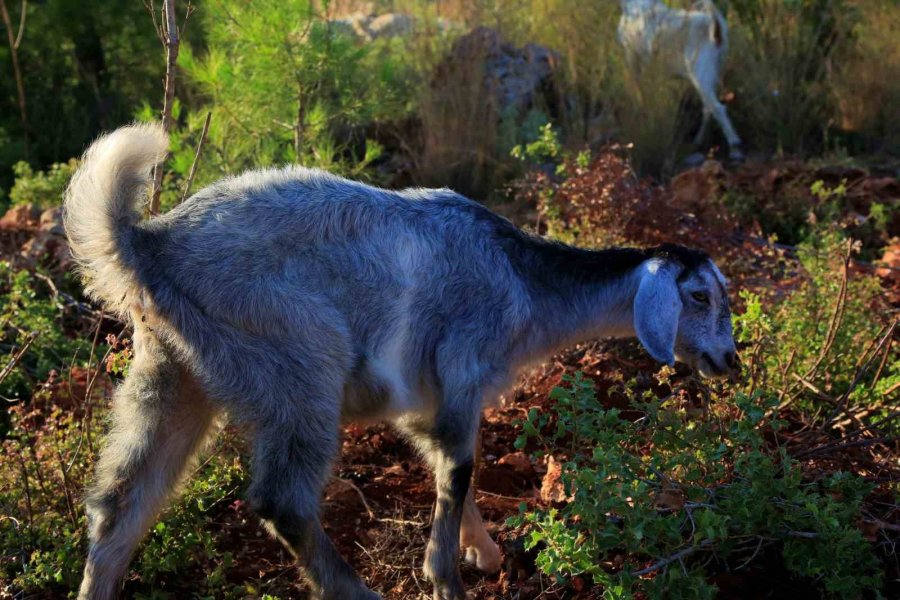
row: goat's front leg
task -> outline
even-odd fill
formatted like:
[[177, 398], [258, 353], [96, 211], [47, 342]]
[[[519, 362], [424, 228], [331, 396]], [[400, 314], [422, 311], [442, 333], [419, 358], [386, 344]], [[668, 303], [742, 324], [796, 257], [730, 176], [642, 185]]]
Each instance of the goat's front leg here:
[[480, 397], [476, 395], [462, 397], [456, 396], [445, 399], [433, 422], [402, 421], [397, 423], [424, 454], [435, 475], [436, 495], [431, 532], [425, 555], [424, 574], [434, 584], [434, 600], [464, 600], [466, 596], [459, 570], [461, 524], [470, 488], [474, 462], [474, 442], [480, 415]]
[[424, 570], [426, 577], [434, 584], [434, 600], [462, 600], [466, 598], [464, 586], [458, 569], [460, 529], [466, 497], [469, 489], [473, 467], [473, 461], [470, 454], [440, 450], [430, 459], [434, 469], [437, 495], [430, 538], [425, 552]]

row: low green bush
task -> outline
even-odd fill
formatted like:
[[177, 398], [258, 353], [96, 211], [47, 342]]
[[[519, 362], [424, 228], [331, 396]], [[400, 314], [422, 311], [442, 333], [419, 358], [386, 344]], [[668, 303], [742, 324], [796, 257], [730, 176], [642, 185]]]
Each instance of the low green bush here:
[[[12, 365], [0, 383], [0, 399], [29, 398], [38, 384], [43, 383], [54, 369], [61, 371], [85, 356], [78, 356], [79, 350], [87, 350], [85, 342], [69, 338], [62, 327], [65, 309], [51, 293], [46, 283], [27, 270], [13, 268], [7, 261], [0, 261], [0, 365], [0, 369]], [[27, 343], [29, 349], [17, 360], [13, 360]]]
[[[13, 409], [10, 429], [1, 446], [5, 458], [0, 464], [0, 579], [9, 591], [44, 597], [64, 597], [79, 587], [86, 553], [86, 520], [81, 499], [82, 491], [90, 478], [95, 455], [102, 443], [101, 426], [108, 412], [102, 400], [80, 410], [62, 409], [52, 404], [34, 412], [21, 404]], [[210, 516], [217, 511], [226, 511], [243, 490], [246, 474], [240, 458], [240, 445], [235, 435], [225, 431], [187, 484], [183, 495], [156, 523], [132, 563], [128, 586], [129, 594], [136, 598], [157, 598], [172, 597], [166, 586], [166, 577], [178, 573], [180, 582], [187, 569], [193, 569], [198, 579], [191, 581], [191, 589], [197, 598], [247, 597], [242, 588], [233, 590], [224, 577], [234, 558], [222, 545], [228, 540], [210, 526]]]
[[64, 191], [77, 166], [77, 162], [74, 158], [65, 163], [53, 163], [46, 171], [35, 171], [28, 163], [21, 161], [15, 164], [13, 168], [15, 180], [9, 194], [10, 204], [15, 205], [30, 204], [42, 208], [47, 208], [61, 205]]
[[636, 394], [630, 384], [616, 390], [631, 401], [628, 418], [618, 408], [606, 408], [596, 399], [593, 383], [579, 374], [551, 392], [552, 408], [545, 412], [532, 409], [522, 424], [524, 432], [517, 442], [520, 447], [531, 446], [536, 455], [553, 454], [562, 462], [562, 482], [569, 501], [557, 507], [525, 513], [513, 519], [513, 525], [529, 527], [527, 546], [541, 548], [536, 562], [541, 570], [556, 577], [587, 576], [603, 588], [607, 598], [714, 598], [717, 590], [708, 580], [711, 570], [726, 564], [739, 569], [763, 551], [777, 550], [790, 571], [816, 581], [824, 592], [833, 597], [853, 597], [879, 588], [882, 578], [874, 551], [856, 525], [861, 502], [872, 486], [852, 474], [837, 472], [819, 481], [808, 481], [786, 451], [770, 448], [764, 437], [764, 429], [777, 430], [783, 424], [768, 415], [778, 402], [774, 394], [714, 396], [706, 419], [699, 419], [683, 400], [686, 389], [677, 387], [662, 400], [649, 390]]

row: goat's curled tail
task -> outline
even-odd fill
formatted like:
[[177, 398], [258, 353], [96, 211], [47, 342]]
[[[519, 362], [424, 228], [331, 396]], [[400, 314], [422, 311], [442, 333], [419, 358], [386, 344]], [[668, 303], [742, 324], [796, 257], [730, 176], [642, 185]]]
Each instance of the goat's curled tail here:
[[105, 304], [108, 309], [122, 316], [127, 314], [128, 306], [139, 286], [136, 277], [137, 258], [134, 247], [135, 226], [141, 218], [142, 208], [146, 201], [151, 167], [165, 156], [169, 139], [160, 125], [147, 123], [126, 126], [96, 140], [86, 152], [65, 193], [64, 222], [72, 254], [79, 265], [88, 293]]

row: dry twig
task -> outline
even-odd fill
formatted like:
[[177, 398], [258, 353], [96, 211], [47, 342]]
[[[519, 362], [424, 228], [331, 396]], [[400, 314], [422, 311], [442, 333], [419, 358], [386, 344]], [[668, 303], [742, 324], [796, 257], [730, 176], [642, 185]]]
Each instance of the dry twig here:
[[349, 487], [357, 493], [368, 515], [369, 519], [374, 520], [376, 519], [375, 514], [368, 503], [362, 491], [351, 481], [335, 476], [334, 479], [339, 482]]
[[20, 116], [23, 129], [24, 156], [27, 161], [29, 157], [29, 128], [27, 115], [25, 89], [22, 77], [18, 54], [18, 49], [23, 35], [25, 22], [25, 14], [28, 4], [23, 0], [22, 5], [19, 29], [18, 33], [14, 34], [10, 17], [4, 0], [0, 0], [0, 11], [7, 33], [17, 91]]
[[680, 561], [697, 551], [711, 545], [712, 540], [705, 539], [700, 544], [688, 546], [666, 558], [662, 559], [648, 567], [631, 573], [632, 577], [638, 577], [659, 570], [676, 561]]
[[195, 156], [190, 169], [188, 179], [180, 201], [182, 204], [190, 194], [190, 190], [195, 176], [197, 166], [201, 157], [202, 150], [207, 137], [211, 119], [211, 112], [208, 111]]
[[[163, 8], [165, 29], [164, 27], [166, 53], [167, 57], [164, 91], [164, 102], [162, 114], [163, 128], [167, 133], [171, 131], [173, 123], [172, 112], [172, 106], [174, 101], [175, 83], [175, 73], [180, 41], [177, 28], [174, 0], [165, 0]], [[164, 157], [156, 166], [154, 170], [154, 178], [150, 209], [151, 215], [158, 214], [160, 209], [160, 197], [163, 172]]]
[[6, 366], [0, 373], [0, 383], [12, 372], [25, 354], [32, 343], [36, 340], [39, 335], [39, 332], [32, 332], [28, 337], [23, 345]]

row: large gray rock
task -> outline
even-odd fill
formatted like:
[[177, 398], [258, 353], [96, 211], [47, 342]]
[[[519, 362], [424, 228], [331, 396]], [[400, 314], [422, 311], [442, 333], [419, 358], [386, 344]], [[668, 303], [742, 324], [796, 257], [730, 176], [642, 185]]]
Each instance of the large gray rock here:
[[438, 68], [432, 83], [432, 88], [453, 85], [459, 71], [472, 69], [474, 64], [482, 64], [485, 90], [492, 96], [498, 110], [504, 114], [511, 109], [521, 110], [529, 108], [552, 87], [552, 80], [559, 62], [558, 56], [546, 47], [531, 43], [519, 48], [504, 42], [497, 31], [486, 27], [479, 27], [461, 37], [455, 42], [449, 55]]
[[427, 185], [446, 185], [472, 197], [482, 198], [494, 193], [514, 170], [509, 154], [512, 147], [521, 142], [525, 123], [541, 117], [550, 121], [558, 114], [561, 94], [554, 80], [559, 58], [551, 51], [533, 43], [520, 48], [504, 42], [497, 31], [483, 26], [457, 38], [447, 55], [434, 72], [420, 109], [423, 132], [422, 152], [417, 161], [420, 179]]

